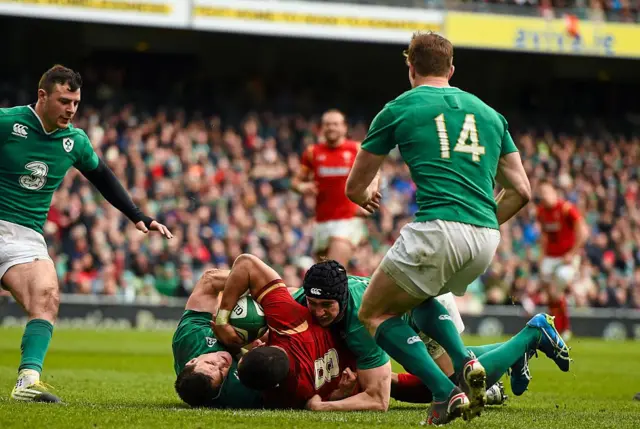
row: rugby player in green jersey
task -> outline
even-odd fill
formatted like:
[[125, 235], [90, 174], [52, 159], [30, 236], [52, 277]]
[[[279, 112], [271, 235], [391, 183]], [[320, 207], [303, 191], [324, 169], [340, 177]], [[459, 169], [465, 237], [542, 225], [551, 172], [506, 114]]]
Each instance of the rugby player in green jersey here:
[[[193, 407], [236, 408], [262, 408], [262, 393], [248, 388], [239, 381], [237, 370], [238, 361], [216, 337], [211, 327], [212, 315], [217, 311], [219, 295], [223, 290], [230, 270], [207, 270], [197, 283], [186, 304], [184, 313], [173, 336], [172, 345], [174, 360], [174, 368], [177, 378], [175, 384], [176, 391], [182, 400]], [[252, 346], [260, 345], [258, 340]]]
[[[305, 276], [302, 288], [294, 293], [294, 298], [299, 302], [309, 307], [313, 316], [324, 326], [337, 330], [357, 359], [357, 377], [361, 392], [342, 401], [322, 402], [316, 396], [306, 405], [309, 409], [326, 411], [362, 409], [383, 410], [388, 406], [389, 396], [407, 402], [430, 403], [432, 398], [431, 392], [423, 386], [417, 386], [414, 378], [405, 375], [391, 373], [388, 356], [376, 343], [358, 319], [358, 312], [365, 292], [370, 281], [369, 277], [347, 276], [342, 267], [335, 261], [328, 260], [311, 266]], [[502, 345], [510, 342], [468, 348], [477, 358], [500, 347], [500, 353], [493, 354], [509, 364], [500, 366], [503, 371], [511, 369], [511, 389], [518, 396], [524, 393], [530, 381], [528, 358], [533, 355], [539, 344], [539, 337], [533, 336], [534, 341], [527, 343], [522, 355], [508, 355], [516, 349]], [[414, 341], [424, 341], [431, 355], [450, 378], [456, 380], [449, 358], [440, 346], [420, 332], [416, 325], [414, 316], [420, 317], [420, 308], [410, 313], [405, 313], [402, 318], [415, 330]], [[502, 404], [506, 398], [502, 384], [498, 382], [504, 372], [496, 372], [489, 375], [488, 405]], [[447, 294], [436, 297], [447, 310], [458, 331], [462, 332], [465, 328], [452, 295]], [[345, 273], [342, 277], [333, 273]]]
[[[448, 85], [453, 73], [453, 47], [447, 39], [434, 33], [416, 33], [412, 39], [406, 54], [411, 89], [386, 105], [373, 120], [348, 178], [345, 192], [351, 200], [372, 213], [378, 208], [381, 200], [378, 172], [388, 153], [397, 145], [416, 185], [418, 209], [415, 220], [402, 228], [400, 235], [375, 272], [363, 297], [359, 317], [378, 344], [411, 373], [419, 377], [435, 395], [426, 420], [431, 424], [444, 424], [462, 415], [468, 420], [480, 414], [486, 400], [486, 376], [496, 371], [489, 359], [474, 359], [466, 349], [447, 311], [434, 297], [450, 292], [461, 297], [472, 281], [484, 272], [492, 260], [500, 239], [499, 227], [528, 203], [531, 195], [530, 184], [504, 117], [473, 95]], [[429, 355], [423, 343], [410, 341], [416, 332], [399, 316], [415, 308], [421, 308], [422, 317], [416, 320], [419, 329], [443, 346], [451, 358], [460, 380], [459, 388], [442, 372]], [[556, 363], [564, 372], [569, 369], [568, 349], [557, 333], [551, 318], [542, 315], [529, 321], [528, 341], [541, 334], [536, 327], [544, 327], [545, 353], [555, 356]], [[496, 180], [504, 188], [494, 201], [494, 190]]]
[[58, 188], [70, 168], [75, 167], [98, 189], [105, 199], [129, 218], [140, 232], [157, 231], [167, 238], [172, 238], [171, 232], [163, 225], [143, 214], [133, 202], [114, 174], [97, 155], [84, 131], [73, 126], [72, 121], [80, 102], [82, 80], [79, 74], [68, 68], [57, 65], [44, 73], [39, 83], [37, 102], [31, 105], [0, 109], [0, 224], [0, 285], [9, 291], [27, 312], [28, 320], [21, 342], [21, 358], [18, 370], [18, 378], [10, 397], [18, 401], [61, 402], [39, 379], [51, 338], [60, 300], [57, 275], [42, 234], [54, 191]]

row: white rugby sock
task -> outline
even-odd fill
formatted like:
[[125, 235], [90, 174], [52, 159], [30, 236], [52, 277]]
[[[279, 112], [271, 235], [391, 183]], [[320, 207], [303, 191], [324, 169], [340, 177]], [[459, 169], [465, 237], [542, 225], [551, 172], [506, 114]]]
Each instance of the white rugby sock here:
[[40, 380], [40, 373], [34, 370], [30, 369], [24, 369], [19, 372], [18, 377], [16, 384], [16, 388], [25, 388], [32, 385]]

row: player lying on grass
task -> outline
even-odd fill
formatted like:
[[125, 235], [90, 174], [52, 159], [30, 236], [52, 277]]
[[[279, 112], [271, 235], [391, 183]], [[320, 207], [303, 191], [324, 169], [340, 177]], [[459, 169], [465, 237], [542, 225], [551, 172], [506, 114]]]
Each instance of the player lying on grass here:
[[17, 381], [11, 395], [13, 399], [25, 401], [60, 402], [59, 398], [47, 391], [47, 387], [39, 380], [58, 312], [60, 298], [57, 274], [42, 233], [53, 195], [71, 167], [75, 167], [98, 189], [105, 199], [135, 223], [137, 229], [145, 233], [153, 229], [170, 239], [172, 236], [168, 229], [140, 211], [111, 170], [97, 155], [84, 131], [73, 127], [71, 123], [80, 103], [82, 82], [80, 74], [62, 66], [55, 66], [43, 74], [39, 83], [36, 104], [0, 109], [0, 216], [0, 237], [2, 241], [0, 256], [0, 285], [11, 292], [16, 301], [25, 309], [29, 319], [21, 341], [21, 357]]
[[314, 320], [308, 309], [295, 301], [278, 274], [270, 267], [253, 255], [243, 254], [236, 259], [226, 282], [220, 305], [213, 328], [218, 340], [231, 347], [239, 347], [244, 343], [229, 322], [230, 313], [240, 297], [249, 290], [254, 300], [262, 306], [269, 329], [268, 346], [254, 348], [242, 357], [238, 365], [238, 376], [245, 386], [264, 392], [264, 405], [270, 408], [304, 408], [308, 400], [318, 394], [323, 400], [336, 399], [335, 392], [338, 388], [343, 371], [355, 366], [353, 356], [340, 340]]
[[[325, 327], [331, 327], [346, 343], [349, 348], [356, 356], [357, 376], [362, 392], [341, 401], [322, 402], [315, 396], [306, 407], [313, 410], [351, 410], [358, 409], [387, 410], [390, 397], [412, 403], [430, 403], [432, 398], [431, 392], [414, 377], [404, 374], [392, 378], [390, 358], [377, 344], [361, 323], [357, 316], [362, 298], [370, 279], [356, 276], [347, 276], [346, 271], [337, 261], [328, 260], [314, 265], [307, 271], [303, 283], [303, 287], [294, 293], [294, 298], [300, 303], [307, 306], [318, 323]], [[437, 344], [425, 338], [431, 354], [448, 376], [453, 374], [450, 359]], [[438, 298], [450, 310], [453, 319], [460, 332], [465, 329], [451, 294]], [[504, 402], [503, 389], [497, 385], [491, 389], [491, 404], [499, 404]], [[411, 321], [407, 313], [405, 320]], [[389, 395], [392, 388], [394, 395]]]
[[[239, 380], [237, 373], [237, 363], [240, 356], [234, 353], [232, 348], [225, 347], [216, 337], [211, 327], [212, 313], [217, 312], [219, 296], [230, 274], [230, 270], [208, 270], [200, 278], [186, 304], [185, 310], [174, 334], [172, 344], [176, 377], [175, 388], [180, 398], [189, 405], [197, 407], [232, 408], [263, 408], [262, 394], [243, 385]], [[419, 381], [404, 374], [390, 374], [396, 380], [392, 397], [407, 402], [421, 403], [430, 402], [431, 394]], [[374, 350], [370, 355], [359, 357], [358, 368], [359, 372], [355, 375], [362, 389], [371, 392], [373, 386], [379, 385], [371, 375], [361, 369], [369, 363], [375, 366], [376, 360], [381, 358], [380, 353]], [[361, 408], [351, 405], [355, 409], [386, 409], [389, 401], [387, 388], [386, 399], [377, 403], [362, 403]], [[390, 372], [389, 358], [382, 352], [383, 366]], [[343, 375], [346, 380], [350, 377]]]
[[186, 304], [184, 313], [173, 336], [172, 345], [174, 360], [174, 368], [176, 375], [175, 389], [181, 399], [188, 404], [195, 407], [234, 408], [262, 408], [262, 394], [243, 385], [239, 380], [237, 373], [238, 355], [232, 354], [216, 337], [211, 327], [212, 315], [217, 311], [219, 296], [229, 275], [229, 270], [207, 270], [198, 281]]
[[[363, 277], [348, 276], [336, 261], [325, 261], [312, 266], [305, 276], [302, 287], [294, 296], [299, 302], [307, 305], [313, 316], [322, 326], [331, 327], [344, 339], [350, 349], [356, 356], [357, 374], [361, 392], [341, 401], [322, 402], [317, 396], [308, 402], [308, 409], [319, 410], [383, 409], [387, 407], [391, 390], [394, 398], [411, 402], [431, 402], [431, 392], [421, 383], [416, 383], [416, 378], [407, 374], [392, 375], [388, 356], [378, 346], [357, 317], [361, 301], [371, 279]], [[511, 370], [511, 381], [512, 391], [519, 396], [527, 389], [530, 379], [528, 360], [538, 348], [554, 359], [560, 350], [542, 338], [554, 338], [554, 331], [544, 314], [532, 318], [524, 330], [507, 342], [467, 348], [472, 353], [487, 365], [490, 385], [496, 383], [507, 370]], [[404, 320], [420, 335], [412, 337], [415, 342], [425, 340], [433, 359], [449, 360], [441, 347], [424, 336], [417, 326], [423, 322], [424, 316], [423, 311], [419, 308], [403, 315]], [[452, 296], [436, 298], [453, 314], [447, 315], [462, 333], [464, 326]], [[501, 386], [493, 386], [489, 391], [492, 397], [490, 403], [502, 403], [504, 398]], [[459, 384], [460, 374], [454, 374], [452, 369], [445, 372], [455, 384]], [[408, 392], [418, 396], [410, 397]], [[563, 363], [556, 361], [561, 368]]]

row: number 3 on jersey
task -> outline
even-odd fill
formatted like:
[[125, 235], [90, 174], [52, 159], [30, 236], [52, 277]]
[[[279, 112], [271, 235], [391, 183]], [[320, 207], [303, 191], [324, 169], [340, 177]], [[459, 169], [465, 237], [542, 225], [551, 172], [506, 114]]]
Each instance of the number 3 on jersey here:
[[43, 188], [47, 181], [48, 171], [48, 166], [43, 162], [37, 161], [33, 161], [25, 165], [25, 169], [31, 173], [28, 175], [24, 175], [20, 176], [19, 181], [20, 185], [25, 188], [31, 190], [35, 191]]
[[319, 390], [325, 383], [329, 382], [340, 375], [339, 362], [339, 358], [336, 350], [332, 348], [321, 358], [317, 359], [314, 363], [315, 371], [315, 389]]
[[[471, 114], [467, 114], [458, 138], [457, 143], [453, 150], [457, 152], [467, 153], [472, 155], [472, 159], [475, 163], [480, 161], [480, 156], [485, 154], [485, 148], [479, 144], [478, 136], [475, 119], [475, 115]], [[444, 159], [450, 159], [450, 148], [449, 137], [446, 129], [445, 114], [440, 114], [435, 119], [440, 145], [441, 157]], [[469, 145], [466, 141], [470, 141]]]

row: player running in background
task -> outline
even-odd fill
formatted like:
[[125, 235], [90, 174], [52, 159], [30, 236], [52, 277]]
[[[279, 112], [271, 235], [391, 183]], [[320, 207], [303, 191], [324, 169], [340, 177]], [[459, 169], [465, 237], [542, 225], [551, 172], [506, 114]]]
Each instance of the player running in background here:
[[[379, 170], [387, 154], [397, 145], [416, 185], [418, 209], [415, 220], [402, 228], [400, 235], [375, 272], [363, 297], [359, 317], [377, 343], [409, 372], [419, 377], [433, 393], [434, 399], [427, 417], [428, 424], [444, 424], [461, 415], [469, 419], [480, 413], [485, 402], [487, 369], [469, 354], [446, 310], [435, 297], [448, 292], [461, 296], [472, 281], [484, 272], [492, 260], [500, 239], [499, 226], [518, 212], [530, 199], [530, 186], [517, 149], [509, 133], [506, 119], [476, 97], [448, 84], [454, 72], [453, 47], [447, 39], [434, 33], [416, 33], [412, 39], [407, 54], [408, 73], [412, 89], [387, 104], [374, 119], [347, 181], [346, 193], [351, 200], [372, 213], [380, 206]], [[453, 361], [455, 371], [460, 375], [461, 391], [440, 369], [429, 355], [422, 341], [411, 341], [416, 332], [399, 316], [415, 308], [420, 308], [422, 317], [415, 319], [420, 330], [443, 346]], [[496, 177], [504, 189], [494, 201], [494, 189]], [[539, 334], [534, 328], [528, 335]]]
[[316, 196], [316, 207], [313, 252], [317, 259], [324, 256], [330, 259], [336, 260], [346, 267], [355, 249], [362, 239], [365, 232], [364, 220], [358, 215], [362, 210], [344, 195], [346, 181], [356, 156], [359, 144], [346, 138], [347, 128], [345, 116], [337, 110], [329, 110], [322, 116], [322, 131], [325, 141], [308, 147], [302, 156], [300, 173], [292, 182], [293, 189], [302, 194], [312, 194]]
[[78, 168], [111, 204], [123, 213], [144, 233], [154, 229], [169, 239], [173, 236], [166, 227], [142, 213], [135, 205], [114, 174], [96, 154], [85, 132], [71, 124], [80, 102], [81, 76], [72, 70], [58, 65], [44, 73], [39, 83], [37, 103], [31, 105], [0, 109], [0, 250], [0, 285], [9, 290], [18, 303], [22, 305], [28, 315], [28, 321], [21, 341], [21, 355], [17, 382], [11, 394], [12, 399], [26, 401], [61, 402], [58, 397], [50, 393], [40, 379], [44, 360], [51, 339], [60, 299], [57, 275], [42, 234], [53, 194], [71, 167]]
[[265, 406], [272, 408], [304, 408], [308, 400], [317, 394], [324, 400], [337, 399], [336, 395], [342, 392], [338, 389], [343, 371], [354, 364], [352, 355], [337, 337], [314, 321], [308, 309], [295, 301], [276, 272], [255, 256], [244, 253], [236, 259], [224, 288], [223, 295], [213, 328], [218, 340], [231, 347], [241, 345], [242, 341], [228, 321], [230, 313], [241, 295], [249, 290], [253, 298], [262, 306], [269, 329], [268, 346], [253, 349], [243, 356], [238, 365], [238, 374], [242, 383], [251, 388], [264, 392]]
[[558, 197], [557, 192], [550, 181], [544, 180], [539, 183], [538, 191], [541, 201], [537, 208], [537, 219], [541, 226], [541, 255], [540, 270], [541, 278], [548, 295], [549, 312], [555, 317], [556, 326], [566, 341], [570, 337], [571, 329], [565, 290], [570, 286], [579, 270], [581, 253], [589, 234], [587, 224], [575, 205]]
[[194, 407], [233, 408], [262, 408], [262, 393], [243, 386], [237, 374], [238, 357], [232, 355], [216, 337], [211, 328], [212, 314], [217, 311], [219, 296], [229, 275], [229, 270], [208, 270], [202, 275], [186, 303], [185, 310], [173, 336], [172, 345], [174, 360], [174, 368], [177, 378], [174, 386], [177, 393], [184, 402]]

